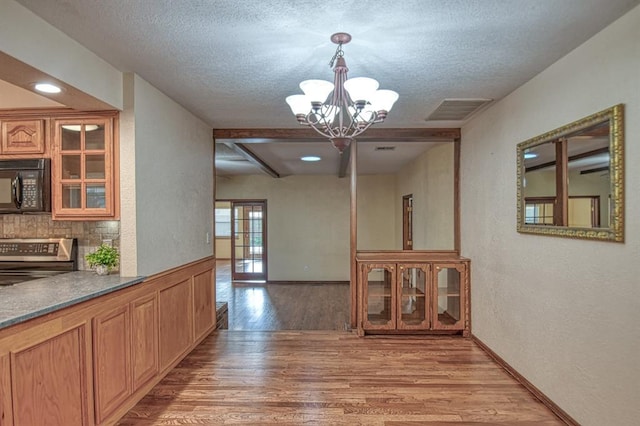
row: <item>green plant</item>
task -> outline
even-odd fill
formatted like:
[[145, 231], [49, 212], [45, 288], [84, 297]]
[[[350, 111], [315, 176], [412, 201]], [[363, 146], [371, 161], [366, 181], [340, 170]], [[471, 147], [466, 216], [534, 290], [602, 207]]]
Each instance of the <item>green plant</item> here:
[[105, 244], [101, 244], [94, 252], [89, 253], [84, 256], [89, 265], [92, 268], [98, 265], [102, 265], [106, 266], [109, 271], [118, 264], [119, 254], [116, 248]]

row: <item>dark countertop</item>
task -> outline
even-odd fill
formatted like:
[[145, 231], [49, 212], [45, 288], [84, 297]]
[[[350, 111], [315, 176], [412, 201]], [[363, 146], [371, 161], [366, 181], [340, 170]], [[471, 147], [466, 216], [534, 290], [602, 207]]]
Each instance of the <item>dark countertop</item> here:
[[34, 280], [13, 285], [0, 287], [0, 329], [80, 303], [142, 282], [146, 277], [123, 277], [116, 275], [99, 276], [92, 271], [78, 271], [58, 275], [53, 277]]

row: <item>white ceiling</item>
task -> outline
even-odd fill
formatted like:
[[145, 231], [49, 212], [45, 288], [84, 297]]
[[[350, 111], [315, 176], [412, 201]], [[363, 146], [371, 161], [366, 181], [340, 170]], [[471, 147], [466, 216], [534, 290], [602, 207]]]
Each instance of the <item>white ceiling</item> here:
[[[298, 82], [311, 78], [333, 79], [328, 63], [335, 50], [329, 38], [333, 32], [350, 32], [354, 40], [343, 47], [350, 77], [369, 76], [377, 79], [382, 87], [397, 91], [401, 96], [383, 126], [392, 128], [459, 127], [461, 122], [429, 122], [424, 119], [446, 98], [477, 98], [500, 99], [582, 43], [637, 4], [640, 0], [448, 0], [349, 0], [320, 2], [307, 0], [136, 0], [89, 1], [85, 0], [17, 0], [123, 72], [135, 72], [215, 128], [293, 128], [298, 126], [284, 100], [286, 96], [300, 92]], [[267, 158], [276, 155], [283, 174], [300, 172], [300, 166], [292, 156], [304, 151], [303, 147], [287, 144], [281, 147], [253, 147]], [[330, 168], [335, 173], [338, 163], [336, 159]]]

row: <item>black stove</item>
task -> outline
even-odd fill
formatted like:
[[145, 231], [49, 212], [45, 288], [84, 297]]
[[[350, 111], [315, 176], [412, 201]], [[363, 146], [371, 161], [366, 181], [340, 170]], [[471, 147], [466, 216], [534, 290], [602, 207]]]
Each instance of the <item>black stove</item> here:
[[0, 286], [11, 285], [26, 281], [53, 276], [59, 274], [77, 270], [77, 240], [69, 238], [54, 238], [50, 239], [0, 239]]

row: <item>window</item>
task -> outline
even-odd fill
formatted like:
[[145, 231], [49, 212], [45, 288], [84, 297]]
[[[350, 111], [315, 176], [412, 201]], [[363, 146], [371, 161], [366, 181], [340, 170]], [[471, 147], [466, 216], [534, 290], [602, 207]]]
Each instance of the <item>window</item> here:
[[229, 238], [231, 235], [231, 211], [230, 206], [220, 206], [217, 204], [225, 204], [223, 203], [216, 203], [215, 214], [215, 237], [225, 237]]
[[554, 211], [555, 197], [551, 198], [537, 197], [533, 197], [525, 199], [525, 224], [541, 224], [554, 225]]

